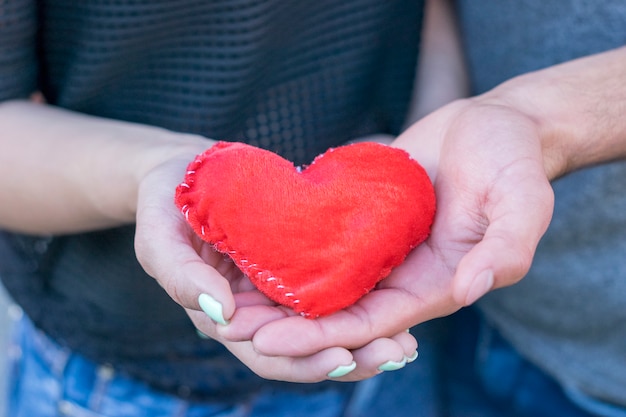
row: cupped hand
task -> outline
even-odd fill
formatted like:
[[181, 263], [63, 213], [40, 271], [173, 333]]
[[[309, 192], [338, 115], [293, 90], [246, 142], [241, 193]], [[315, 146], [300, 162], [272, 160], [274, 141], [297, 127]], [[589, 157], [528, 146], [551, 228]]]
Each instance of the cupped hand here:
[[219, 332], [230, 340], [251, 339], [256, 351], [265, 355], [302, 356], [335, 346], [350, 349], [356, 358], [370, 352], [372, 340], [396, 335], [404, 329], [425, 321], [452, 313], [462, 307], [472, 303], [491, 289], [511, 285], [520, 280], [529, 269], [536, 247], [551, 219], [554, 197], [544, 166], [540, 134], [533, 120], [522, 113], [503, 104], [479, 98], [454, 102], [418, 122], [399, 137], [392, 145], [406, 150], [426, 168], [434, 184], [437, 197], [437, 212], [429, 239], [411, 252], [402, 265], [398, 267], [374, 290], [352, 306], [330, 316], [312, 320], [291, 316], [268, 322], [251, 333], [244, 316], [235, 316], [228, 327]]
[[[274, 320], [294, 315], [292, 311], [276, 305], [260, 293], [231, 261], [197, 236], [187, 224], [183, 214], [174, 206], [174, 190], [184, 176], [187, 165], [205, 147], [200, 147], [167, 160], [153, 169], [141, 180], [138, 195], [135, 247], [137, 257], [145, 271], [157, 280], [172, 299], [184, 307], [191, 320], [201, 333], [223, 344], [254, 372], [265, 378], [296, 382], [316, 382], [331, 378], [344, 381], [364, 379], [381, 371], [376, 368], [390, 360], [400, 363], [415, 352], [417, 345], [414, 338], [403, 330], [397, 334], [368, 341], [362, 351], [354, 354], [342, 346], [330, 346], [302, 354], [290, 355], [264, 355], [256, 350], [250, 338], [256, 329]], [[217, 329], [229, 329], [228, 323], [233, 321], [242, 324], [250, 336], [227, 340]], [[214, 142], [206, 142], [207, 148]]]

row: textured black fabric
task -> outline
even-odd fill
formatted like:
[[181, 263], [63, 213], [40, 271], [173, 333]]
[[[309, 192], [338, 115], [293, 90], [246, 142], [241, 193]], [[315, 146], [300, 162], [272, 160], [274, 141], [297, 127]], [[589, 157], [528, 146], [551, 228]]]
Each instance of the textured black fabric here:
[[37, 61], [36, 52], [37, 14], [34, 1], [6, 0], [0, 3], [0, 100], [17, 97], [26, 97], [37, 88]]
[[49, 100], [61, 106], [102, 116], [162, 126], [174, 130], [201, 134], [209, 137], [242, 140], [273, 150], [298, 163], [305, 163], [328, 147], [365, 132], [378, 131], [397, 132], [404, 119], [405, 107], [411, 91], [418, 33], [418, 7], [407, 1], [382, 2], [370, 0], [297, 2], [236, 0], [215, 1], [92, 0], [88, 1], [57, 0], [43, 2], [41, 41], [42, 51], [42, 88]]
[[[39, 88], [51, 104], [94, 115], [153, 125], [212, 138], [243, 141], [278, 152], [298, 164], [309, 163], [315, 155], [352, 138], [369, 133], [398, 133], [405, 117], [413, 82], [423, 4], [413, 0], [282, 1], [278, 0], [122, 0], [48, 1], [6, 0], [0, 3], [0, 101], [25, 96]], [[100, 362], [108, 362], [159, 387], [172, 390], [182, 385], [225, 398], [255, 389], [262, 382], [215, 342], [200, 340], [186, 315], [139, 266], [134, 256], [132, 226], [95, 233], [49, 238], [3, 234], [0, 239], [0, 274], [6, 287], [37, 324], [61, 343]], [[161, 359], [174, 359], [171, 367], [162, 363]]]

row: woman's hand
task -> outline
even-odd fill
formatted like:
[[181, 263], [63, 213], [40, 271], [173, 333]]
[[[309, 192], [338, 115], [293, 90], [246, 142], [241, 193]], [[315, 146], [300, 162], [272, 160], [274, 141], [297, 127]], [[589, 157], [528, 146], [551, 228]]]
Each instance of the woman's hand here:
[[[256, 329], [263, 324], [295, 314], [290, 310], [276, 305], [260, 293], [231, 261], [196, 236], [174, 204], [174, 190], [184, 176], [187, 164], [194, 159], [195, 154], [178, 156], [155, 167], [140, 182], [137, 207], [136, 254], [145, 271], [153, 276], [175, 301], [183, 307], [200, 332], [222, 343], [253, 371], [264, 378], [300, 382], [315, 382], [330, 378], [345, 380], [356, 380], [369, 377], [379, 372], [378, 367], [385, 364], [384, 369], [404, 364], [408, 358], [413, 358], [417, 347], [415, 340], [405, 329], [390, 337], [375, 338], [359, 351], [354, 352], [342, 347], [331, 347], [304, 354], [280, 355], [264, 355], [256, 351], [250, 339]], [[243, 325], [250, 336], [234, 340], [223, 337], [220, 332], [228, 332], [229, 322], [234, 320]]]

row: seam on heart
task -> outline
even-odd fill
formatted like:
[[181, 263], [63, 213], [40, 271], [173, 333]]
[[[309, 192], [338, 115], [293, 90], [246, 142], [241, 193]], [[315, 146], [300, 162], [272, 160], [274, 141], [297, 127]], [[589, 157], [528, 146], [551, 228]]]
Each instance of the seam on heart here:
[[[183, 181], [177, 186], [175, 201], [187, 222], [201, 239], [213, 246], [215, 250], [230, 258], [260, 292], [273, 301], [290, 308], [304, 317], [313, 318], [328, 314], [350, 304], [344, 301], [346, 294], [337, 290], [343, 281], [338, 283], [332, 273], [324, 274], [326, 280], [321, 283], [315, 280], [312, 286], [307, 280], [301, 288], [301, 277], [293, 275], [306, 275], [308, 264], [295, 264], [286, 269], [272, 260], [277, 255], [270, 254], [267, 260], [268, 250], [258, 246], [258, 241], [242, 233], [242, 227], [237, 222], [237, 215], [246, 215], [238, 209], [239, 193], [236, 199], [226, 199], [237, 191], [238, 187], [223, 189], [232, 177], [239, 180], [237, 186], [248, 186], [245, 181], [254, 180], [259, 170], [246, 168], [241, 171], [238, 167], [247, 167], [251, 164], [272, 179], [272, 167], [278, 164], [281, 175], [286, 168], [282, 162], [264, 150], [237, 143], [220, 142], [196, 157], [188, 166]], [[376, 157], [380, 154], [381, 163], [396, 164], [393, 173], [399, 170], [407, 175], [394, 174], [397, 180], [390, 182], [389, 193], [399, 187], [411, 196], [416, 195], [420, 202], [424, 201], [424, 207], [421, 211], [428, 215], [434, 208], [434, 194], [432, 205], [426, 204], [433, 188], [422, 169], [415, 173], [416, 160], [412, 165], [405, 162], [409, 156], [406, 152], [403, 159], [397, 155], [400, 150], [372, 144], [350, 146], [351, 154], [344, 150], [337, 161], [330, 159], [330, 167], [334, 169], [333, 161], [340, 165], [344, 163], [351, 167], [359, 161], [373, 159], [361, 157], [363, 153]], [[295, 167], [296, 173], [301, 173], [315, 165], [322, 169], [319, 163], [324, 162], [335, 149], [331, 148], [325, 153], [316, 157], [309, 166]], [[368, 286], [376, 278], [372, 288], [384, 277], [388, 275], [396, 262], [392, 266], [384, 269], [378, 274], [366, 274]], [[326, 182], [333, 179], [327, 171], [312, 171]], [[403, 235], [402, 242], [393, 245], [406, 256]], [[327, 224], [325, 216], [317, 216], [313, 220]], [[424, 182], [408, 181], [403, 178], [423, 178]], [[430, 233], [424, 231], [418, 241], [422, 242]], [[415, 227], [423, 228], [424, 220], [420, 220]], [[346, 296], [351, 297], [359, 290], [355, 288]], [[372, 184], [371, 175], [362, 179]], [[341, 185], [346, 186], [355, 185], [353, 180]], [[391, 199], [401, 205], [406, 202]], [[408, 214], [401, 219], [409, 221]], [[410, 250], [418, 245], [410, 244]], [[290, 257], [288, 253], [279, 259]], [[284, 284], [285, 280], [290, 283], [289, 287]], [[231, 172], [228, 167], [237, 168]], [[412, 236], [419, 232], [415, 229]], [[266, 210], [270, 214], [276, 211]], [[343, 207], [340, 200], [338, 207]]]
[[[259, 268], [257, 264], [251, 262], [246, 258], [239, 255], [237, 251], [229, 249], [227, 244], [223, 241], [216, 242], [211, 242], [216, 250], [229, 256], [249, 279], [253, 281], [265, 281], [268, 285], [273, 285], [276, 292], [282, 296], [280, 301], [274, 300], [270, 294], [265, 294], [269, 298], [281, 304], [290, 306], [293, 310], [298, 311], [300, 315], [311, 318], [311, 314], [298, 309], [298, 305], [301, 301], [292, 289], [284, 285], [281, 279], [273, 275], [270, 271]], [[178, 186], [191, 191], [195, 181], [194, 177], [196, 170], [191, 168], [186, 171], [185, 180]], [[188, 223], [190, 214], [193, 208], [188, 203], [179, 208]], [[206, 234], [205, 226], [198, 222], [200, 227], [199, 234], [204, 238]], [[198, 156], [193, 162], [194, 168], [202, 163]], [[262, 286], [255, 285], [259, 290]]]
[[[248, 278], [254, 281], [264, 281], [268, 284], [273, 285], [276, 291], [282, 295], [282, 301], [272, 300], [284, 305], [289, 304], [292, 309], [298, 312], [301, 316], [309, 318], [311, 314], [301, 310], [297, 307], [301, 302], [292, 289], [284, 285], [281, 279], [275, 276], [269, 271], [258, 267], [256, 263], [251, 262], [236, 251], [229, 249], [227, 244], [223, 241], [210, 242], [218, 252], [228, 255]], [[179, 209], [188, 222], [189, 220], [189, 215], [192, 208], [187, 203]], [[200, 225], [200, 236], [206, 236], [204, 225]], [[182, 185], [186, 188], [190, 188], [188, 184], [184, 183]], [[273, 299], [269, 294], [265, 294], [268, 298]], [[192, 174], [196, 171], [188, 171], [188, 174]], [[265, 287], [254, 285], [259, 289]]]
[[[304, 317], [311, 317], [311, 314], [301, 310], [297, 307], [301, 302], [294, 290], [284, 284], [280, 278], [275, 276], [268, 270], [260, 268], [257, 264], [250, 261], [246, 258], [242, 256], [236, 251], [229, 249], [223, 240], [213, 243], [216, 250], [229, 256], [246, 276], [253, 281], [263, 281], [268, 284], [273, 286], [282, 297], [280, 301], [274, 299], [276, 295], [265, 294], [269, 298], [283, 305], [290, 307]], [[260, 291], [263, 286], [255, 285]]]

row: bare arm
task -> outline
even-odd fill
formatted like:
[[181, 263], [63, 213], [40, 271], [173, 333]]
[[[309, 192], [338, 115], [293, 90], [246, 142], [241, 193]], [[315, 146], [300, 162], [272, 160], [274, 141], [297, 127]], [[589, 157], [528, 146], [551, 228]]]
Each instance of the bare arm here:
[[[376, 335], [385, 334], [451, 313], [475, 301], [491, 289], [511, 285], [522, 279], [530, 266], [536, 248], [551, 219], [554, 198], [550, 184], [551, 180], [577, 169], [626, 157], [626, 48], [622, 47], [517, 77], [480, 96], [456, 101], [428, 115], [403, 133], [392, 145], [405, 149], [426, 167], [435, 185], [438, 203], [438, 210], [430, 238], [410, 254], [406, 261], [381, 283], [380, 289], [365, 296], [356, 306], [312, 323], [293, 317], [271, 323], [257, 331], [253, 339], [257, 350], [269, 354], [288, 354], [293, 351], [305, 352], [327, 346], [358, 346]], [[233, 335], [240, 324], [234, 322], [229, 330]]]
[[142, 178], [153, 168], [177, 155], [190, 159], [197, 153], [211, 145], [211, 141], [196, 136], [180, 134], [154, 127], [98, 118], [28, 101], [11, 101], [0, 104], [0, 217], [0, 227], [18, 231], [42, 234], [76, 232], [120, 225], [135, 222], [135, 217], [138, 185]]
[[406, 126], [409, 126], [436, 109], [454, 100], [466, 97], [469, 93], [468, 78], [461, 41], [453, 8], [450, 0], [426, 0], [424, 19], [416, 78], [412, 101], [407, 120]]
[[552, 179], [584, 167], [626, 157], [626, 46], [617, 49], [582, 58], [518, 77], [477, 98], [476, 103], [481, 104], [511, 107], [530, 117], [539, 130], [547, 176]]
[[[314, 382], [328, 378], [327, 373], [349, 366], [355, 357], [346, 348], [334, 347], [295, 357], [266, 357], [256, 352], [249, 340], [228, 341], [216, 334], [216, 324], [200, 309], [199, 296], [205, 294], [219, 301], [221, 314], [227, 321], [234, 313], [236, 305], [259, 302], [260, 294], [256, 294], [241, 273], [209, 244], [196, 237], [174, 204], [174, 188], [182, 179], [188, 163], [199, 153], [211, 145], [212, 141], [197, 136], [180, 134], [157, 128], [88, 116], [28, 101], [13, 101], [0, 104], [0, 228], [28, 233], [49, 234], [80, 232], [136, 222], [135, 248], [137, 257], [146, 272], [155, 278], [174, 300], [185, 308], [190, 318], [202, 332], [220, 341], [256, 373], [267, 378], [304, 382]], [[373, 369], [393, 357], [401, 359], [415, 350], [415, 341], [408, 333], [400, 332], [397, 336], [374, 339], [366, 359]], [[273, 320], [273, 311], [263, 311], [266, 301], [260, 301], [261, 314], [256, 315], [255, 320]]]

